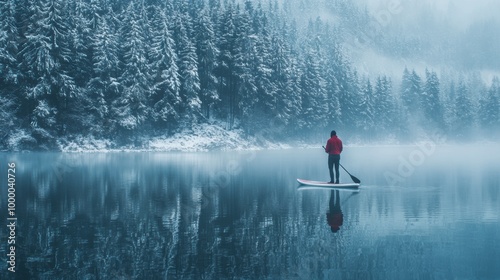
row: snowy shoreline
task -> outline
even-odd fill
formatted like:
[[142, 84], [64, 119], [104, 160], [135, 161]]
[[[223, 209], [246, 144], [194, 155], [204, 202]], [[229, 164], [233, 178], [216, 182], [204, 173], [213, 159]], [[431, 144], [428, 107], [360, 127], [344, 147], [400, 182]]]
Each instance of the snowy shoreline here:
[[[55, 152], [72, 153], [147, 152], [196, 152], [229, 151], [270, 150], [301, 149], [310, 149], [319, 148], [324, 144], [322, 140], [326, 141], [328, 138], [307, 141], [301, 140], [287, 141], [289, 142], [269, 140], [261, 135], [247, 136], [242, 129], [226, 130], [222, 124], [211, 123], [213, 124], [201, 124], [168, 136], [138, 139], [141, 144], [136, 146], [132, 144], [121, 146], [109, 139], [97, 139], [92, 136], [82, 136], [72, 139], [59, 139], [57, 142], [57, 149], [51, 151]], [[369, 141], [358, 139], [344, 139], [344, 147], [380, 147], [438, 145], [452, 146], [461, 145], [498, 145], [498, 142], [485, 140], [479, 141], [473, 141], [461, 143], [444, 139], [435, 139], [431, 137], [422, 137], [412, 142], [401, 142], [394, 138], [390, 138], [385, 140]], [[3, 150], [3, 152], [35, 152], [40, 150], [23, 149], [21, 146], [15, 145], [12, 149]]]
[[257, 137], [247, 137], [242, 130], [227, 130], [218, 125], [202, 125], [179, 132], [167, 137], [157, 137], [150, 139], [144, 139], [141, 146], [128, 145], [119, 147], [111, 140], [96, 139], [92, 137], [82, 137], [76, 140], [70, 141], [59, 141], [58, 145], [60, 152], [76, 153], [111, 152], [198, 152], [221, 151], [257, 150], [272, 149], [287, 149], [296, 147], [289, 144], [277, 143], [261, 139], [257, 140]]
[[[145, 142], [146, 144], [140, 147], [129, 146], [117, 147], [113, 147], [111, 141], [107, 140], [85, 139], [78, 144], [74, 142], [67, 143], [67, 145], [61, 146], [58, 152], [67, 153], [96, 153], [145, 152], [183, 152], [187, 153], [200, 152], [229, 151], [252, 151], [298, 149], [320, 149], [322, 144], [318, 143], [316, 144], [297, 141], [290, 143], [265, 141], [255, 144], [257, 138], [253, 137], [244, 137], [236, 131], [226, 131], [222, 134], [215, 136], [188, 134], [178, 133], [170, 137], [155, 138]], [[410, 147], [418, 147], [427, 145], [448, 146], [461, 146], [466, 147], [472, 145], [490, 146], [491, 145], [496, 146], [500, 144], [493, 141], [476, 141], [464, 143], [451, 142], [435, 143], [425, 139], [422, 139], [418, 141], [410, 143], [400, 143], [392, 141], [384, 142], [376, 142], [368, 143], [354, 142], [346, 144], [343, 146], [354, 148], [363, 148]]]

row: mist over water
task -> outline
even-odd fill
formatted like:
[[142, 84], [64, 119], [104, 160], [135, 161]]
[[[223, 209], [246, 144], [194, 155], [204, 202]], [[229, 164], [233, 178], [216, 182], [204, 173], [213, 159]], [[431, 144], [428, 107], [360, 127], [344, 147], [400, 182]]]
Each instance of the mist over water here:
[[[2, 154], [1, 161], [15, 161], [18, 168], [18, 182], [19, 242], [22, 246], [19, 262], [19, 275], [27, 278], [43, 275], [49, 279], [123, 277], [161, 279], [165, 277], [223, 279], [235, 278], [325, 279], [338, 278], [349, 279], [372, 278], [380, 279], [423, 278], [496, 278], [500, 273], [495, 261], [500, 255], [496, 245], [500, 240], [500, 166], [498, 145], [470, 145], [442, 146], [423, 143], [419, 146], [384, 146], [346, 147], [340, 163], [363, 182], [359, 192], [341, 191], [338, 195], [344, 222], [336, 233], [331, 232], [326, 215], [334, 210], [330, 205], [330, 197], [336, 193], [326, 190], [298, 190], [297, 178], [324, 180], [328, 178], [326, 155], [319, 149], [242, 152], [65, 154], [52, 153]], [[3, 199], [0, 203], [0, 212], [5, 218], [6, 206]], [[349, 182], [349, 176], [342, 172], [340, 181]], [[5, 256], [5, 246], [1, 246], [0, 253]], [[392, 181], [387, 179], [387, 174], [392, 174]]]

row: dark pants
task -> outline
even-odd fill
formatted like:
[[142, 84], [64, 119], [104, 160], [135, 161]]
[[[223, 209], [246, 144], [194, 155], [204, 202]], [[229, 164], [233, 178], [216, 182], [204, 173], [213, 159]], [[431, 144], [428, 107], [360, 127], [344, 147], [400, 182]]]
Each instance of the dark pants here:
[[[340, 155], [336, 155], [330, 154], [328, 158], [328, 164], [331, 182], [339, 183], [339, 169]], [[333, 167], [335, 167], [335, 179], [334, 181], [334, 176]]]

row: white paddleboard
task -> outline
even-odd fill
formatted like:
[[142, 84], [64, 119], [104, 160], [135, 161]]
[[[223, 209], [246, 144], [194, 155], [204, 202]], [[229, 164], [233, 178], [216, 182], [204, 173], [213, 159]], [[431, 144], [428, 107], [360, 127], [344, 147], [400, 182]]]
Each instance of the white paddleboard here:
[[308, 186], [326, 188], [336, 189], [337, 188], [346, 188], [355, 189], [359, 187], [361, 185], [358, 183], [347, 183], [333, 184], [328, 182], [320, 181], [307, 180], [301, 179], [297, 179], [297, 180], [301, 185]]

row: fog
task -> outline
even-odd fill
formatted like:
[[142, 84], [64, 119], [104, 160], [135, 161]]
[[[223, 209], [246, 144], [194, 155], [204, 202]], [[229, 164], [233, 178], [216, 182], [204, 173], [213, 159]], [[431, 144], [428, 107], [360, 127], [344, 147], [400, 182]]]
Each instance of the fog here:
[[[491, 81], [492, 76], [500, 74], [500, 58], [497, 51], [500, 47], [500, 36], [497, 30], [500, 25], [500, 21], [495, 16], [495, 12], [500, 9], [500, 2], [488, 0], [474, 1], [400, 1], [396, 0], [376, 1], [358, 0], [357, 4], [361, 9], [366, 8], [372, 18], [369, 28], [362, 31], [366, 34], [371, 34], [375, 31], [377, 39], [372, 39], [376, 43], [366, 45], [368, 52], [363, 48], [359, 49], [365, 54], [359, 56], [362, 60], [362, 67], [368, 68], [368, 72], [377, 72], [381, 71], [398, 72], [405, 66], [412, 67], [423, 72], [425, 68], [435, 68], [439, 69], [456, 68], [461, 71], [479, 71], [485, 81]], [[397, 53], [390, 48], [399, 40], [409, 48], [407, 52]], [[378, 38], [382, 38], [384, 43], [380, 44]]]
[[422, 14], [429, 14], [441, 19], [457, 29], [465, 30], [472, 23], [480, 21], [496, 20], [496, 14], [498, 10], [493, 7], [499, 7], [498, 1], [490, 0], [480, 0], [476, 1], [466, 0], [459, 1], [445, 0], [436, 1], [430, 0], [424, 0], [420, 1], [412, 0], [377, 0], [373, 1], [365, 0], [356, 0], [360, 6], [366, 6], [370, 12], [375, 13], [387, 10], [391, 7], [396, 7], [399, 12], [398, 21], [400, 23], [406, 21], [406, 24], [415, 24], [415, 20]]
[[363, 0], [347, 1], [343, 0], [329, 1], [324, 0], [308, 1], [291, 0], [279, 2], [294, 14], [298, 22], [306, 25], [308, 20], [320, 19], [339, 29], [341, 39], [350, 58], [361, 74], [374, 77], [382, 73], [398, 79], [405, 67], [415, 69], [419, 74], [424, 74], [426, 68], [438, 71], [466, 72], [477, 71], [485, 83], [490, 83], [493, 77], [500, 75], [500, 56], [497, 50], [500, 49], [500, 21], [495, 15], [500, 8], [500, 2], [492, 0], [466, 1], [398, 0]]

